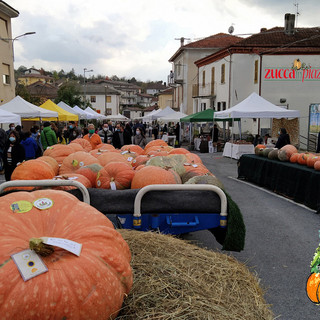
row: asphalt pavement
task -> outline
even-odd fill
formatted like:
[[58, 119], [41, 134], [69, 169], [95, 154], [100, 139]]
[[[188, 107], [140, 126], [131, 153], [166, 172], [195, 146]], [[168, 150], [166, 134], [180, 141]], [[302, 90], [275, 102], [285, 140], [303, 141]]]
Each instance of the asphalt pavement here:
[[[245, 249], [239, 253], [222, 251], [231, 255], [247, 265], [261, 280], [261, 285], [266, 291], [265, 297], [268, 304], [270, 304], [276, 319], [295, 320], [305, 320], [320, 319], [320, 308], [308, 299], [305, 289], [307, 279], [310, 273], [310, 262], [319, 243], [319, 227], [320, 217], [312, 210], [257, 186], [237, 179], [237, 160], [223, 157], [221, 153], [197, 153], [201, 158], [203, 162], [222, 182], [226, 190], [241, 209], [246, 227], [246, 236]], [[214, 250], [221, 250], [221, 245], [216, 242], [212, 234], [207, 230], [188, 234], [185, 238], [196, 241], [199, 245]]]

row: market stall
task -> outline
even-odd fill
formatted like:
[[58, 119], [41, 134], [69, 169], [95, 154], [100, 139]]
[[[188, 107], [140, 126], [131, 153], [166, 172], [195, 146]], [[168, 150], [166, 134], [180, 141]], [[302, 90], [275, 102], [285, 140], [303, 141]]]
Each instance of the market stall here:
[[294, 163], [287, 162], [283, 162], [253, 155], [246, 154], [239, 159], [238, 174], [238, 179], [244, 179], [251, 182], [292, 199], [297, 202], [301, 203], [315, 210], [320, 214], [320, 199], [319, 195], [320, 185], [320, 172], [306, 166]]
[[239, 159], [243, 154], [254, 154], [254, 148], [253, 144], [249, 143], [247, 144], [241, 143], [243, 144], [236, 143], [232, 143], [228, 142], [224, 144], [223, 156], [228, 157], [235, 159]]
[[64, 110], [76, 115], [79, 117], [79, 121], [81, 119], [86, 119], [84, 114], [78, 111], [77, 111], [65, 103], [66, 102], [61, 101], [57, 104], [60, 108], [64, 109]]
[[21, 124], [21, 119], [19, 115], [3, 110], [0, 109], [0, 123], [2, 124], [7, 123], [11, 124], [9, 123]]
[[[71, 113], [67, 111], [55, 104], [52, 100], [49, 99], [39, 107], [48, 110], [53, 111], [58, 113], [58, 121], [78, 121], [79, 119], [78, 115]], [[46, 119], [44, 120], [48, 120], [50, 119]]]
[[107, 118], [108, 117], [98, 113], [89, 107], [87, 107], [84, 111], [96, 117], [93, 119], [100, 120], [106, 120]]

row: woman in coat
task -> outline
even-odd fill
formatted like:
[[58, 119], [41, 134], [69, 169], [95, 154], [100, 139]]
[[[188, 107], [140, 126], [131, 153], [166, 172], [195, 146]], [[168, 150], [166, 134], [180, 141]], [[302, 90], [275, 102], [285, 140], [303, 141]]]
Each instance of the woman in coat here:
[[135, 145], [139, 145], [140, 147], [144, 149], [145, 145], [146, 147], [147, 142], [144, 134], [140, 127], [136, 128], [136, 133], [134, 137], [134, 143]]
[[23, 162], [25, 159], [25, 151], [24, 147], [20, 144], [19, 139], [19, 135], [17, 131], [16, 130], [12, 130], [9, 135], [8, 141], [7, 141], [4, 153], [4, 162], [5, 178], [8, 182], [11, 178], [12, 173], [16, 167], [19, 162]]

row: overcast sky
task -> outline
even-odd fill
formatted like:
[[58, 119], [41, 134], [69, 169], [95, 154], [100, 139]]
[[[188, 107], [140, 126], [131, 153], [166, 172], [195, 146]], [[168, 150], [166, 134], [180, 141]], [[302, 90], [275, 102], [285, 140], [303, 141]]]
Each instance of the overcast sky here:
[[[93, 69], [95, 75], [100, 74], [110, 76], [114, 75], [146, 81], [166, 80], [172, 65], [168, 61], [179, 47], [180, 41], [174, 39], [182, 37], [189, 38], [193, 41], [221, 32], [227, 33], [230, 25], [234, 25], [234, 34], [246, 34], [259, 32], [260, 28], [265, 27], [284, 26], [284, 13], [296, 13], [295, 0], [156, 0], [57, 0], [53, 1], [35, 0], [4, 0], [21, 14], [12, 20], [13, 37], [31, 31], [36, 31], [35, 35], [26, 36], [14, 42], [15, 58], [15, 68], [22, 66], [40, 68], [47, 70], [63, 70], [67, 72], [74, 68], [76, 74], [83, 74], [83, 68]], [[319, 26], [320, 0], [299, 0], [299, 8], [298, 27], [306, 27]]]

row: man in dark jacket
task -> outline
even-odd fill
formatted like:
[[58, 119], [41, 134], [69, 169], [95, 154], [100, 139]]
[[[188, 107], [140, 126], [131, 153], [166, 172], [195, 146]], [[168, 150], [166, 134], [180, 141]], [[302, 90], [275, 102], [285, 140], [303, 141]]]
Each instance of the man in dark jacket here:
[[69, 143], [74, 140], [78, 138], [82, 138], [82, 133], [81, 129], [77, 127], [74, 121], [70, 121], [69, 124], [69, 129], [64, 133], [64, 137], [67, 142], [68, 140], [68, 144]]
[[44, 127], [41, 133], [41, 142], [44, 152], [47, 148], [47, 147], [57, 144], [57, 138], [55, 133], [51, 128], [50, 122], [45, 122], [44, 125]]
[[124, 126], [122, 124], [118, 123], [116, 126], [116, 129], [114, 133], [113, 134], [113, 138], [112, 142], [114, 147], [118, 149], [121, 149], [122, 146], [126, 144], [125, 143], [131, 139], [131, 136], [128, 136], [128, 133], [124, 130]]
[[290, 140], [289, 133], [288, 135], [285, 128], [281, 128], [280, 130], [280, 134], [277, 142], [276, 143], [275, 148], [277, 148], [279, 149], [288, 144], [290, 144]]

